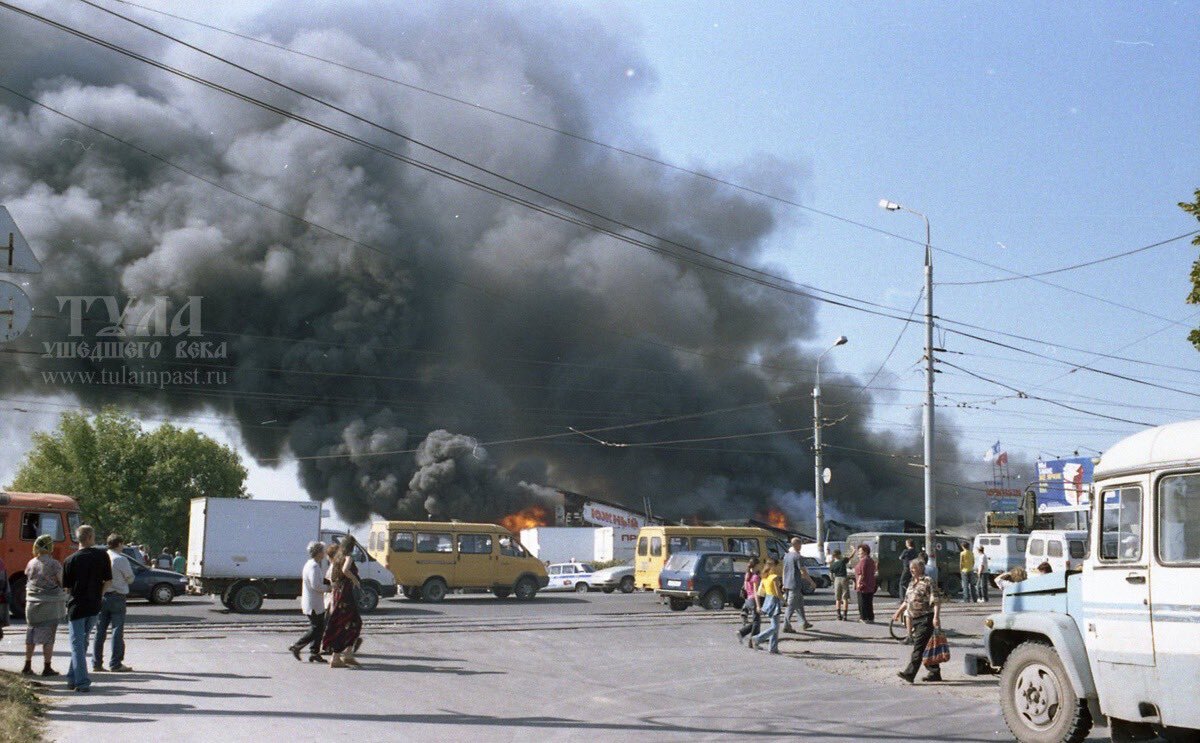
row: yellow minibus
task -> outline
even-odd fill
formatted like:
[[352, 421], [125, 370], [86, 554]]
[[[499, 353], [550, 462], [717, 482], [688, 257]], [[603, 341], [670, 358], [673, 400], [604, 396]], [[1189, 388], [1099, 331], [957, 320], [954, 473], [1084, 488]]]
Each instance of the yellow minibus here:
[[497, 597], [502, 599], [514, 594], [519, 601], [532, 599], [538, 590], [547, 586], [549, 578], [544, 564], [525, 549], [510, 531], [494, 524], [454, 522], [406, 521], [377, 521], [372, 526], [367, 545], [369, 554], [393, 574], [399, 587], [408, 599], [440, 602], [451, 588], [488, 589]]
[[765, 529], [754, 527], [714, 527], [677, 525], [679, 526], [646, 526], [639, 530], [635, 559], [635, 582], [637, 587], [644, 590], [658, 590], [659, 575], [667, 559], [672, 553], [690, 550], [705, 550], [740, 553], [758, 556], [771, 556], [781, 560], [788, 548], [784, 539]]

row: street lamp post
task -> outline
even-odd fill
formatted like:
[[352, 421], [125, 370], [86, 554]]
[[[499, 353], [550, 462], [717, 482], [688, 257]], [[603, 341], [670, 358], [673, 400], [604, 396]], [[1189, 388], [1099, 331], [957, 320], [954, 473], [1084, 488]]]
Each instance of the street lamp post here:
[[849, 340], [844, 336], [839, 336], [831, 346], [819, 355], [816, 361], [816, 379], [813, 391], [814, 462], [815, 527], [819, 559], [824, 561], [824, 536], [823, 497], [822, 454], [820, 401], [821, 397], [820, 384], [820, 362], [824, 355], [838, 346], [846, 344]]
[[925, 351], [926, 373], [926, 387], [923, 428], [924, 434], [924, 494], [925, 546], [931, 560], [936, 561], [934, 539], [934, 457], [933, 453], [935, 437], [934, 414], [934, 377], [933, 318], [933, 272], [930, 224], [926, 215], [885, 199], [879, 202], [879, 206], [889, 211], [906, 211], [922, 218], [926, 227], [925, 256], [925, 293], [926, 305], [925, 322], [926, 340]]

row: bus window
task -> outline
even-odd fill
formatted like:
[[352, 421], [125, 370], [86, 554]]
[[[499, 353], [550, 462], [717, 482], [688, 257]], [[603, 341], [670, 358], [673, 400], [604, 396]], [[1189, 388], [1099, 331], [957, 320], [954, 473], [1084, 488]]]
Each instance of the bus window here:
[[771, 538], [767, 540], [767, 547], [768, 555], [778, 560], [782, 560], [787, 550], [787, 548], [781, 540]]
[[647, 556], [648, 552], [648, 538], [643, 536], [639, 538], [638, 542], [637, 551], [637, 555], [641, 557]]
[[449, 553], [453, 551], [453, 546], [451, 535], [447, 533], [428, 534], [424, 533], [418, 533], [416, 540], [416, 551], [420, 553]]
[[1047, 540], [1047, 555], [1050, 557], [1063, 557], [1063, 545], [1061, 541], [1057, 540]]
[[650, 550], [651, 557], [652, 556], [658, 557], [662, 555], [662, 541], [660, 537], [654, 536], [656, 537], [651, 537]]
[[680, 551], [685, 551], [689, 549], [689, 542], [687, 537], [669, 537], [667, 543], [667, 550], [668, 554], [673, 554]]
[[744, 554], [758, 556], [759, 552], [759, 541], [755, 538], [730, 538], [728, 541], [728, 551]]
[[56, 542], [64, 540], [61, 517], [59, 513], [30, 512], [23, 514], [21, 539], [32, 541], [44, 534], [50, 534]]
[[1045, 551], [1045, 546], [1043, 540], [1039, 539], [1032, 539], [1029, 544], [1029, 554], [1032, 556], [1039, 557], [1044, 555]]
[[719, 537], [697, 537], [693, 539], [694, 550], [699, 551], [723, 551], [724, 548], [723, 539]]
[[413, 534], [409, 532], [396, 532], [391, 535], [391, 549], [395, 552], [413, 552], [414, 544]]

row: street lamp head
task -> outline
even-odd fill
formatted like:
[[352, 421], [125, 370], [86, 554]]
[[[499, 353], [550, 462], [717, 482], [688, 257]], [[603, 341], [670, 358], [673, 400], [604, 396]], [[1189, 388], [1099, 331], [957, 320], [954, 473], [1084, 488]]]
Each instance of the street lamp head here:
[[849, 342], [847, 336], [840, 336], [835, 340], [834, 344], [835, 348], [837, 346], [844, 345]]
[[901, 209], [901, 205], [890, 201], [886, 199], [881, 199], [878, 203], [878, 207], [891, 211], [897, 211]]

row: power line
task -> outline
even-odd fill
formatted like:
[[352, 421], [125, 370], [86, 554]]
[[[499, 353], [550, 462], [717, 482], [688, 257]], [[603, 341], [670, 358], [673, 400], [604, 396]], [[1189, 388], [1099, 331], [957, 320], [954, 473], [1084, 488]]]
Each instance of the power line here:
[[1100, 258], [1040, 272], [1015, 276], [971, 281], [939, 282], [939, 286], [965, 286], [1001, 283], [1033, 278], [1066, 272], [1107, 262], [1146, 251], [1200, 234], [1200, 230], [1195, 230], [1141, 247]]
[[1157, 423], [1127, 419], [1096, 412], [1076, 407], [1054, 400], [1038, 396], [1030, 395], [1013, 386], [1004, 383], [984, 376], [943, 360], [941, 363], [956, 369], [978, 379], [1016, 392], [1020, 397], [1036, 400], [1077, 412], [1114, 421], [1152, 427], [1158, 425]]

